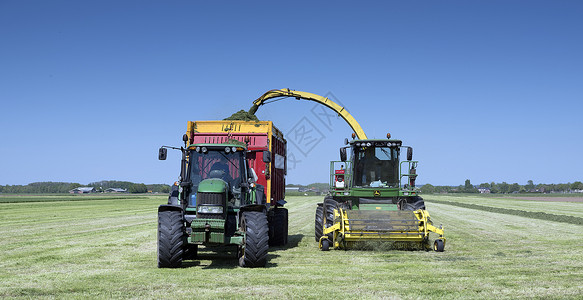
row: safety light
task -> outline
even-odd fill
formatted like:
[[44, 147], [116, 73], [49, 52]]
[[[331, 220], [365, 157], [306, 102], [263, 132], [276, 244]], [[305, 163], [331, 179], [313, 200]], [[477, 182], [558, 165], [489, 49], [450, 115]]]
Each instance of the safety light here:
[[390, 139], [391, 138], [391, 134], [389, 133], [387, 133], [386, 137], [387, 135], [387, 139]]
[[357, 136], [356, 135], [355, 133], [352, 133], [352, 137], [353, 139]]

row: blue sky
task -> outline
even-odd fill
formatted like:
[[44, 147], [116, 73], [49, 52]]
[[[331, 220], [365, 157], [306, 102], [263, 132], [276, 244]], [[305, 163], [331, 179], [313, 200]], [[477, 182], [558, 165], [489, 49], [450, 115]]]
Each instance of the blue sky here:
[[[187, 121], [222, 119], [241, 109], [249, 109], [252, 101], [269, 89], [289, 88], [329, 96], [345, 105], [370, 137], [383, 138], [387, 132], [415, 148], [415, 159], [420, 161], [418, 182], [439, 185], [459, 185], [469, 178], [474, 185], [483, 182], [552, 183], [582, 181], [583, 45], [583, 3], [579, 1], [406, 1], [334, 2], [298, 1], [291, 3], [256, 2], [138, 1], [0, 1], [0, 100], [2, 106], [0, 124], [0, 184], [24, 184], [40, 181], [90, 182], [104, 180], [123, 180], [147, 183], [172, 183], [179, 173], [179, 153], [170, 152], [168, 161], [157, 161], [157, 150], [160, 145], [180, 145]], [[288, 171], [287, 183], [328, 182], [329, 161], [338, 159], [338, 149], [351, 130], [340, 118], [326, 118], [314, 103], [286, 100], [263, 106], [257, 113], [261, 119], [273, 121], [288, 137], [288, 151], [294, 160]], [[303, 145], [294, 130], [304, 125], [311, 129], [313, 143]]]

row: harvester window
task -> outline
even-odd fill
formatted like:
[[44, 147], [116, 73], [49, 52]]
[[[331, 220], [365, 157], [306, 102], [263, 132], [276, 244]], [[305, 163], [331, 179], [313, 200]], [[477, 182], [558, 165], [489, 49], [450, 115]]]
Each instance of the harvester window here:
[[355, 186], [366, 187], [398, 187], [398, 155], [395, 148], [383, 147], [364, 147], [360, 148], [355, 148], [355, 166], [354, 177]]

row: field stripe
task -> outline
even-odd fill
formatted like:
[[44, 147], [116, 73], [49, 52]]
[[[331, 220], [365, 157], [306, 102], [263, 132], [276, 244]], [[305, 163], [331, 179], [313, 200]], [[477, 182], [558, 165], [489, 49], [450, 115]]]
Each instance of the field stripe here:
[[466, 203], [446, 201], [442, 200], [433, 200], [433, 199], [426, 202], [432, 203], [436, 203], [449, 205], [472, 209], [480, 210], [490, 212], [504, 214], [513, 215], [535, 219], [559, 222], [577, 225], [583, 225], [583, 218], [571, 216], [551, 214], [543, 212], [537, 212], [520, 210], [495, 207]]

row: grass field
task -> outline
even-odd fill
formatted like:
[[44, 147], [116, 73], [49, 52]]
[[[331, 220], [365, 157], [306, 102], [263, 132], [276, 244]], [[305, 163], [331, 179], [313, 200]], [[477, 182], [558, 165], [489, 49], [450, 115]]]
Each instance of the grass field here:
[[267, 267], [259, 269], [239, 268], [233, 253], [200, 251], [200, 260], [189, 262], [181, 269], [156, 269], [156, 208], [166, 201], [166, 196], [89, 197], [27, 196], [20, 202], [9, 196], [0, 196], [0, 298], [148, 298], [163, 299], [186, 298], [311, 298], [368, 299], [385, 298], [408, 299], [447, 298], [481, 299], [500, 298], [518, 299], [531, 298], [583, 298], [583, 226], [468, 208], [444, 203], [448, 202], [473, 203], [487, 206], [539, 211], [572, 216], [583, 216], [583, 202], [539, 202], [535, 204], [522, 200], [438, 195], [424, 197], [435, 224], [443, 224], [446, 231], [447, 243], [444, 253], [396, 250], [384, 251], [319, 251], [314, 240], [313, 225], [315, 203], [321, 201], [321, 197], [288, 197], [290, 243], [287, 247], [271, 248]]

